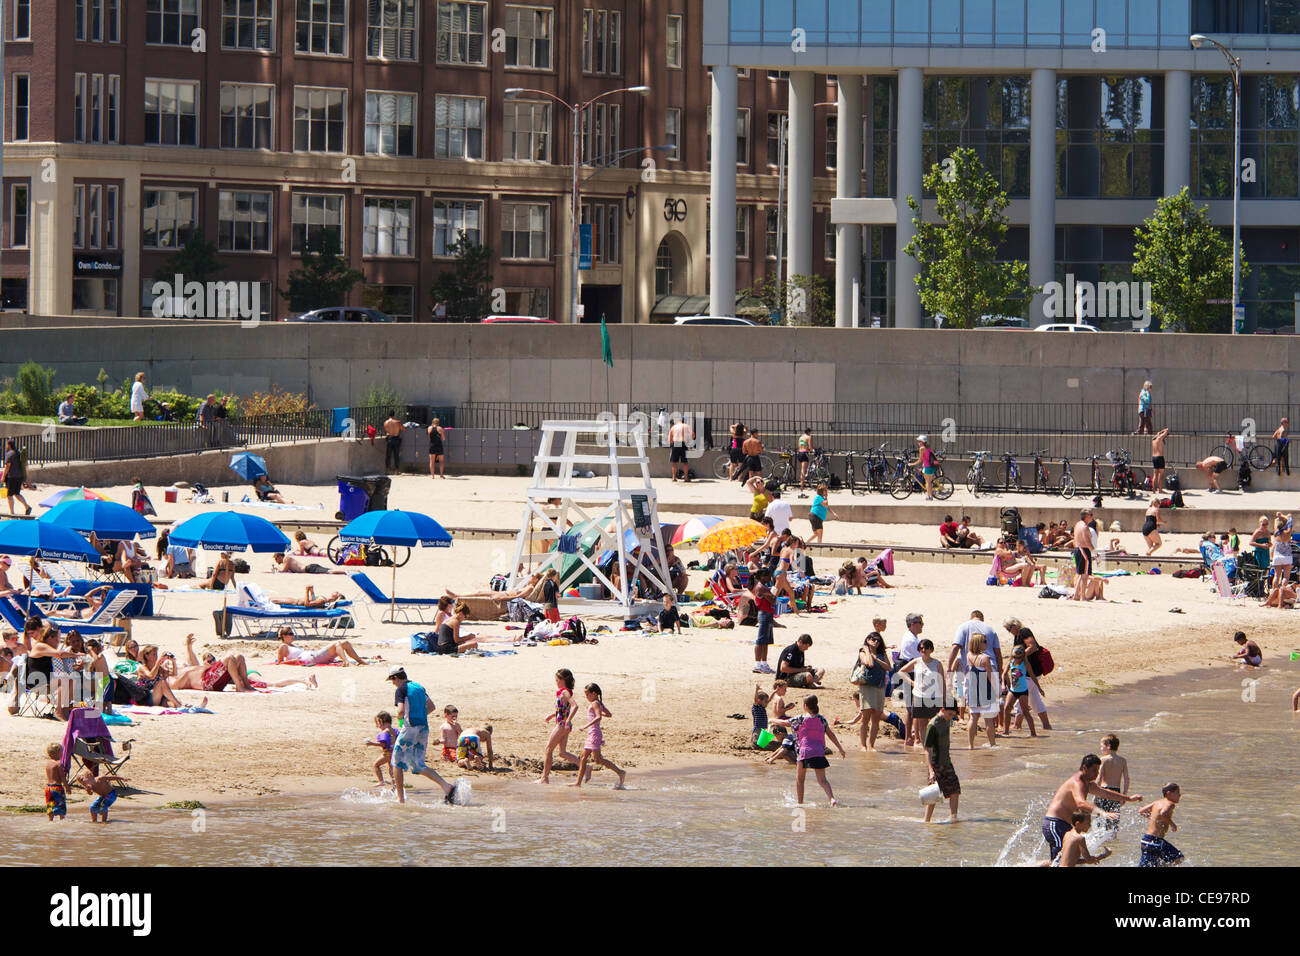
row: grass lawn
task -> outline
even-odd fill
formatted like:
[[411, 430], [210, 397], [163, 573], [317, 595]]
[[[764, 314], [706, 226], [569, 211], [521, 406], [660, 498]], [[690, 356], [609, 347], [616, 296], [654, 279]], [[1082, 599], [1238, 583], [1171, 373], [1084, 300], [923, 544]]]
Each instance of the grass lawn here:
[[[86, 427], [113, 427], [158, 425], [163, 423], [149, 420], [138, 422], [131, 419], [108, 419], [90, 418]], [[52, 420], [55, 416], [46, 416], [11, 414], [0, 415], [0, 420], [6, 421], [39, 424]]]

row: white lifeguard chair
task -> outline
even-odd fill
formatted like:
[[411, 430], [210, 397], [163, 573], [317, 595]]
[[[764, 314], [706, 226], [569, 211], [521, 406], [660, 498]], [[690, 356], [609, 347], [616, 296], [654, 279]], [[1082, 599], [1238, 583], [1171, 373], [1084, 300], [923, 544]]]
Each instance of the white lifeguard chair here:
[[[544, 421], [532, 482], [525, 494], [525, 504], [511, 575], [510, 588], [518, 586], [524, 551], [534, 534], [535, 521], [540, 518], [540, 544], [557, 543], [535, 570], [545, 573], [551, 566], [560, 569], [564, 559], [573, 553], [581, 562], [559, 581], [562, 592], [587, 570], [616, 597], [613, 602], [577, 601], [579, 605], [596, 608], [620, 604], [626, 613], [634, 608], [637, 581], [643, 576], [663, 592], [673, 592], [657, 509], [657, 496], [651, 480], [643, 430], [627, 421]], [[580, 546], [575, 550], [561, 550], [560, 539], [574, 526], [586, 523], [600, 528], [601, 542], [592, 552], [616, 551], [619, 569], [627, 568], [630, 553], [628, 531], [633, 533], [640, 556], [633, 576], [619, 589]], [[604, 488], [574, 486], [574, 480], [592, 467], [609, 470]], [[599, 446], [599, 454], [580, 454], [579, 444]], [[634, 453], [620, 454], [620, 436], [627, 441], [622, 450]]]

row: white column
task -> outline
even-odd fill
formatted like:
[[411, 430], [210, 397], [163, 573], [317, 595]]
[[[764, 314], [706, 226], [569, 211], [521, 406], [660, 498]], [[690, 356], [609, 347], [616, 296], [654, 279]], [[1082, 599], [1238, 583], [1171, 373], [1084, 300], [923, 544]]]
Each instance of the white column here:
[[[861, 76], [840, 74], [837, 110], [837, 198], [860, 198], [862, 178], [861, 172], [863, 80]], [[855, 281], [861, 276], [861, 224], [836, 224], [836, 326], [843, 328], [852, 326]]]
[[712, 140], [710, 188], [711, 218], [710, 291], [710, 313], [714, 315], [732, 315], [735, 310], [736, 286], [736, 222], [737, 212], [736, 189], [737, 135], [737, 75], [735, 67], [714, 65], [712, 72]]
[[1189, 71], [1173, 70], [1165, 73], [1165, 110], [1164, 195], [1173, 195], [1185, 186], [1190, 186], [1190, 151], [1191, 77]]
[[896, 292], [895, 325], [900, 328], [920, 328], [922, 309], [915, 281], [919, 269], [917, 260], [903, 251], [916, 233], [907, 199], [910, 194], [920, 202], [923, 192], [922, 145], [923, 104], [923, 71], [917, 67], [904, 67], [898, 73], [897, 115], [896, 206]]
[[789, 79], [788, 170], [789, 185], [787, 194], [788, 276], [812, 274], [813, 228], [813, 73], [804, 71], [792, 71]]
[[[1035, 69], [1031, 77], [1030, 208], [1030, 282], [1042, 287], [1055, 278], [1055, 229], [1057, 86], [1055, 70]], [[1043, 315], [1044, 296], [1034, 297], [1030, 307], [1029, 321], [1033, 326], [1054, 320]]]

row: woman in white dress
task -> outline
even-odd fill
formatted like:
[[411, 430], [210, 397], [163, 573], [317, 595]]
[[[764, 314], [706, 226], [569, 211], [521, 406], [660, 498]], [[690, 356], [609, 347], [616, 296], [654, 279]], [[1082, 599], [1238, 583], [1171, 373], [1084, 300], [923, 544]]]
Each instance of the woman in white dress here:
[[130, 409], [135, 420], [144, 421], [144, 403], [149, 397], [144, 387], [145, 372], [138, 372], [135, 377], [131, 392], [130, 403]]
[[980, 717], [984, 718], [985, 730], [989, 745], [996, 746], [994, 724], [999, 711], [1000, 696], [998, 692], [999, 680], [995, 664], [985, 652], [987, 639], [983, 634], [973, 633], [969, 639], [966, 661], [967, 665], [966, 682], [966, 701], [970, 716], [968, 731], [969, 749], [974, 750]]

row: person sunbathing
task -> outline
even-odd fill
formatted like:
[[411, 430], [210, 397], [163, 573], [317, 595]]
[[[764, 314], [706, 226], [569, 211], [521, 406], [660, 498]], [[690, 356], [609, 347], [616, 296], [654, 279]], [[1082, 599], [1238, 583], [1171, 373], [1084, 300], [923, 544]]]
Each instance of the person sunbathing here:
[[[295, 678], [269, 682], [249, 679], [244, 655], [232, 654], [220, 660], [213, 653], [205, 652], [200, 660], [193, 651], [194, 634], [188, 634], [185, 640], [187, 666], [176, 669], [171, 681], [173, 689], [211, 692], [223, 692], [226, 686], [233, 684], [237, 692], [251, 692], [258, 689], [284, 687], [300, 683], [310, 689], [316, 689], [318, 685], [315, 675], [309, 675], [307, 679]], [[199, 706], [206, 706], [208, 698], [205, 696]], [[175, 667], [174, 657], [171, 665]]]
[[533, 572], [525, 583], [510, 591], [483, 590], [472, 592], [453, 592], [448, 588], [444, 590], [445, 596], [458, 600], [469, 599], [490, 599], [496, 601], [505, 601], [526, 597], [534, 591], [542, 579], [542, 574], [538, 572]]
[[304, 531], [298, 530], [294, 535], [293, 554], [299, 556], [328, 557], [327, 552], [318, 545], [310, 540]]
[[150, 568], [143, 550], [135, 541], [124, 540], [117, 542], [113, 571], [123, 575], [130, 581], [135, 582], [139, 577], [139, 572]]
[[234, 582], [235, 568], [230, 552], [222, 552], [220, 558], [215, 566], [209, 579], [198, 586], [204, 589], [223, 590]]
[[879, 587], [885, 589], [892, 588], [885, 575], [874, 561], [870, 561], [863, 556], [856, 559], [857, 569], [857, 587]]
[[1297, 588], [1288, 582], [1284, 581], [1271, 589], [1260, 607], [1295, 608], [1297, 594]]
[[253, 483], [253, 489], [259, 501], [286, 504], [292, 503], [285, 499], [271, 483], [268, 476], [262, 475], [256, 478]]
[[340, 568], [327, 568], [317, 563], [309, 563], [305, 565], [290, 554], [281, 552], [273, 554], [273, 570], [282, 573], [298, 573], [343, 575], [348, 572]]
[[350, 642], [346, 640], [336, 641], [316, 651], [308, 650], [295, 645], [295, 635], [292, 629], [286, 626], [281, 628], [279, 635], [281, 644], [276, 653], [276, 663], [294, 662], [307, 666], [317, 666], [332, 663], [338, 658], [345, 667], [349, 657], [359, 665], [367, 663], [358, 656]]
[[1046, 568], [1038, 564], [1034, 558], [1028, 551], [1026, 543], [1022, 540], [1018, 540], [1009, 565], [1004, 565], [999, 573], [999, 584], [1014, 584], [1018, 586], [1031, 586], [1036, 575], [1040, 583], [1045, 585]]
[[305, 590], [303, 601], [296, 605], [302, 607], [313, 609], [331, 608], [340, 601], [346, 598], [341, 592], [332, 592], [329, 596], [319, 597], [315, 594], [314, 586], [308, 585]]

